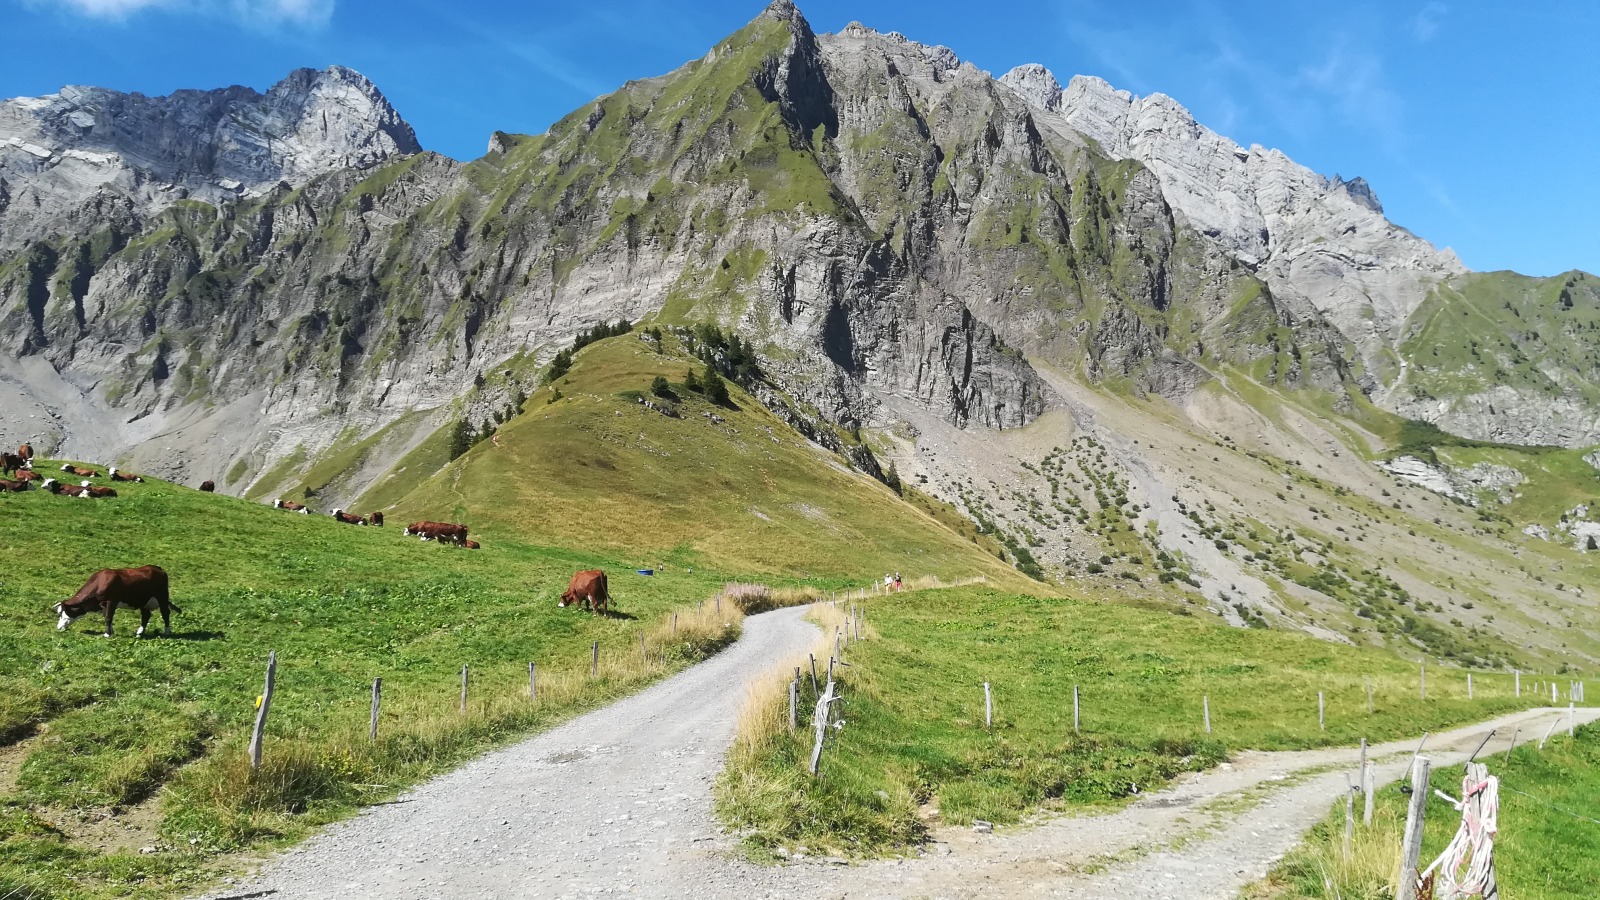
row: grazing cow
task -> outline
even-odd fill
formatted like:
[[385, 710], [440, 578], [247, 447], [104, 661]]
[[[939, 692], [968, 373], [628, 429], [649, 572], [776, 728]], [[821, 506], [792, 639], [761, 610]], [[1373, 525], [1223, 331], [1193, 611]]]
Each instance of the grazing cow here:
[[22, 469], [30, 467], [31, 463], [19, 456], [8, 453], [0, 453], [0, 471], [6, 474], [10, 474]]
[[30, 464], [34, 456], [34, 451], [30, 444], [25, 443], [19, 446], [17, 455]]
[[384, 523], [384, 517], [382, 511], [370, 513], [369, 518], [370, 524], [377, 527], [383, 527]]
[[115, 482], [120, 482], [143, 483], [143, 477], [136, 475], [132, 475], [119, 472], [116, 467], [112, 467], [108, 471], [109, 478]]
[[567, 591], [562, 594], [559, 606], [564, 607], [575, 604], [588, 606], [593, 615], [609, 614], [609, 598], [606, 574], [599, 570], [577, 572], [572, 578]]
[[453, 543], [464, 546], [467, 540], [468, 529], [464, 526], [445, 523], [429, 522], [417, 522], [407, 527], [405, 534], [410, 535], [420, 535], [422, 541], [434, 540], [443, 543]]
[[203, 492], [215, 492], [215, 485], [213, 480], [206, 480], [200, 485], [199, 490]]
[[468, 540], [465, 543], [465, 549], [479, 549], [481, 545], [478, 541]]
[[348, 524], [365, 526], [367, 523], [365, 518], [355, 515], [349, 514], [340, 509], [334, 509], [331, 516], [340, 522]]
[[73, 621], [98, 609], [103, 611], [105, 620], [105, 638], [113, 637], [113, 616], [117, 609], [138, 609], [142, 620], [135, 637], [144, 636], [152, 612], [159, 611], [163, 622], [165, 636], [171, 636], [170, 615], [172, 611], [183, 611], [170, 601], [168, 576], [160, 567], [148, 565], [139, 568], [99, 570], [70, 600], [56, 604], [55, 610], [59, 615], [58, 630], [65, 630]]
[[310, 514], [309, 508], [302, 504], [291, 501], [285, 501], [280, 499], [274, 501], [274, 508], [282, 509], [303, 514]]
[[32, 485], [28, 481], [20, 480], [12, 480], [0, 479], [0, 491], [9, 492], [24, 492], [32, 489]]
[[85, 493], [79, 496], [90, 498], [113, 498], [118, 496], [117, 492], [114, 488], [92, 486], [90, 482], [85, 481], [81, 483], [81, 487]]
[[84, 487], [73, 485], [64, 485], [51, 477], [42, 481], [41, 488], [55, 494], [83, 498], [87, 499], [89, 495]]

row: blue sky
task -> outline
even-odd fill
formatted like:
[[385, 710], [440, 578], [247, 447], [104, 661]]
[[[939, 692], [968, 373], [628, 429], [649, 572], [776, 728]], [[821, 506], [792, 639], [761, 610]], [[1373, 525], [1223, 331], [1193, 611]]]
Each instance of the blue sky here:
[[[1574, 267], [1600, 273], [1600, 52], [1600, 3], [1563, 0], [1532, 3], [1429, 0], [1337, 4], [1255, 0], [1013, 0], [1007, 3], [802, 0], [801, 8], [817, 31], [835, 31], [853, 19], [930, 44], [943, 44], [996, 75], [1024, 62], [1043, 62], [1064, 82], [1074, 73], [1095, 74], [1138, 94], [1165, 92], [1191, 108], [1201, 122], [1244, 144], [1274, 146], [1321, 173], [1366, 177], [1382, 199], [1390, 218], [1442, 246], [1453, 246], [1470, 268], [1552, 274]], [[0, 96], [39, 95], [73, 82], [155, 94], [243, 83], [264, 90], [294, 67], [345, 64], [370, 76], [415, 127], [423, 146], [461, 159], [479, 156], [492, 130], [537, 132], [586, 101], [631, 79], [663, 73], [696, 56], [761, 11], [760, 0], [542, 0], [535, 2], [389, 0], [0, 0], [0, 32], [8, 36], [0, 64]]]

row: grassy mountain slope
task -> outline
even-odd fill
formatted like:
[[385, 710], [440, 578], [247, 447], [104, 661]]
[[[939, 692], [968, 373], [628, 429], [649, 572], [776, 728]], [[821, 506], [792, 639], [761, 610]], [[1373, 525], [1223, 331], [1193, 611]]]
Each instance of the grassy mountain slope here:
[[[1023, 584], [1026, 580], [967, 535], [856, 470], [843, 457], [818, 447], [732, 383], [730, 404], [719, 407], [683, 385], [686, 372], [704, 369], [669, 336], [662, 349], [634, 334], [602, 340], [579, 351], [568, 374], [530, 396], [522, 413], [497, 428], [498, 442], [484, 441], [388, 505], [393, 522], [451, 518], [485, 534], [627, 554], [642, 562], [807, 576], [852, 576], [885, 571], [958, 577], [986, 574], [998, 583]], [[375, 508], [396, 490], [386, 479], [355, 508]], [[672, 383], [672, 400], [650, 396], [650, 385], [657, 375]], [[644, 407], [643, 398], [672, 412]]]
[[[452, 766], [488, 746], [603, 703], [701, 655], [725, 635], [720, 617], [712, 630], [690, 630], [686, 615], [674, 644], [655, 629], [669, 610], [686, 610], [715, 591], [723, 576], [704, 570], [646, 578], [634, 574], [635, 561], [496, 538], [476, 552], [422, 543], [394, 528], [361, 528], [151, 480], [143, 485], [117, 484], [118, 498], [89, 502], [38, 492], [0, 495], [0, 876], [0, 894], [21, 897], [161, 896], [188, 892], [214, 870], [217, 853], [302, 836], [306, 829]], [[58, 633], [51, 604], [69, 597], [95, 569], [151, 563], [168, 570], [176, 604], [173, 639], [134, 640], [138, 614], [122, 611], [111, 640], [97, 637], [103, 621], [93, 615]], [[555, 605], [572, 571], [596, 567], [608, 570], [620, 617], [599, 620]], [[268, 650], [279, 653], [278, 681], [260, 778], [248, 779], [243, 754]], [[374, 676], [384, 678], [385, 713], [378, 745], [365, 741], [369, 689]], [[466, 714], [456, 711], [460, 668], [471, 665], [472, 701]], [[603, 647], [601, 680], [586, 679], [589, 641]], [[527, 702], [527, 665], [540, 665], [543, 700]], [[639, 662], [639, 631], [666, 660], [647, 666]]]

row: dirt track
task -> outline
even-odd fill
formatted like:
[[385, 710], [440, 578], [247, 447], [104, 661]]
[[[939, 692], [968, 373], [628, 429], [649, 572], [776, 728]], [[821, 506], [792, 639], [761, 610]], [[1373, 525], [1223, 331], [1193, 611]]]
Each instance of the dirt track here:
[[[660, 898], [848, 898], [854, 900], [1059, 897], [1152, 900], [1232, 897], [1240, 886], [1261, 876], [1339, 796], [1356, 751], [1339, 749], [1286, 753], [1248, 753], [1111, 815], [1065, 817], [985, 836], [955, 829], [938, 835], [927, 858], [843, 866], [811, 862], [764, 868], [740, 861], [732, 838], [720, 833], [711, 811], [711, 791], [750, 679], [815, 642], [818, 630], [802, 620], [803, 608], [747, 618], [743, 639], [719, 656], [623, 701], [479, 760], [327, 831], [268, 864], [260, 876], [212, 897], [341, 898], [571, 898], [615, 895]], [[1536, 739], [1556, 710], [1529, 712], [1432, 738], [1427, 749], [1437, 767], [1459, 761], [1491, 726], [1517, 721]], [[1375, 747], [1383, 781], [1402, 773], [1415, 742]], [[1600, 717], [1600, 709], [1579, 711], [1580, 724]], [[1503, 751], [1507, 740], [1497, 737], [1488, 750]]]

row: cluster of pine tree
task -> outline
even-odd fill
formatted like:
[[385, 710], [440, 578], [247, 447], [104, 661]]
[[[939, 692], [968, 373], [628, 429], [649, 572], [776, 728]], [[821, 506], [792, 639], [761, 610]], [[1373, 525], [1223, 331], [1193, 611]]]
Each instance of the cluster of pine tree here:
[[747, 388], [761, 378], [758, 355], [754, 346], [732, 331], [725, 334], [717, 325], [702, 323], [694, 327], [692, 338], [686, 342], [689, 350], [711, 368], [720, 370], [720, 374]]
[[544, 378], [545, 383], [551, 383], [566, 375], [570, 369], [575, 354], [588, 345], [607, 338], [624, 335], [632, 332], [633, 324], [625, 320], [619, 320], [614, 323], [600, 323], [590, 330], [580, 333], [570, 348], [560, 351], [554, 359]]

